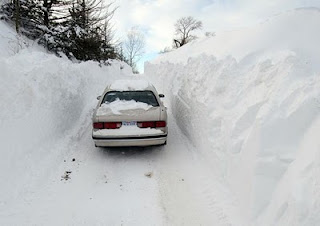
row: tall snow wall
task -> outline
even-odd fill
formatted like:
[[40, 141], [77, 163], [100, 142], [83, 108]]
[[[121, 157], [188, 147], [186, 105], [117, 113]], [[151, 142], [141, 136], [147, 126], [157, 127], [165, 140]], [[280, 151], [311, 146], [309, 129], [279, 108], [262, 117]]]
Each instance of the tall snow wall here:
[[0, 165], [0, 178], [2, 182], [0, 196], [0, 208], [10, 208], [20, 210], [17, 206], [9, 207], [8, 204], [15, 203], [25, 198], [26, 194], [32, 192], [40, 187], [37, 183], [46, 179], [49, 169], [55, 168], [60, 156], [69, 150], [70, 146], [79, 139], [76, 135], [79, 127], [83, 127], [84, 131], [89, 129], [91, 117], [96, 104], [96, 97], [102, 93], [108, 83], [121, 76], [130, 74], [131, 68], [125, 64], [115, 61], [109, 66], [100, 66], [95, 62], [74, 63], [66, 58], [60, 58], [48, 53], [41, 47], [29, 40], [15, 35], [15, 31], [4, 23], [0, 21], [0, 134], [0, 148], [1, 152]]
[[217, 33], [215, 37], [200, 39], [174, 51], [162, 55], [155, 60], [145, 64], [145, 74], [155, 80], [167, 97], [172, 112], [181, 130], [205, 158], [212, 167], [213, 179], [217, 177], [231, 189], [238, 201], [242, 216], [255, 225], [315, 225], [320, 222], [320, 180], [320, 67], [320, 10], [313, 7], [286, 12], [252, 28], [226, 32]]

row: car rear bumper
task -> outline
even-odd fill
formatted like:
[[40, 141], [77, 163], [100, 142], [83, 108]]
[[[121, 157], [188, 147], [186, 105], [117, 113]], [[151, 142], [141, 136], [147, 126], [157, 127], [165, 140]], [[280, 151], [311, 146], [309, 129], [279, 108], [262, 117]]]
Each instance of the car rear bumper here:
[[165, 135], [154, 136], [138, 137], [123, 137], [119, 138], [105, 137], [92, 137], [96, 146], [101, 147], [115, 147], [136, 146], [146, 146], [161, 145], [166, 143], [167, 139], [167, 134], [163, 134]]

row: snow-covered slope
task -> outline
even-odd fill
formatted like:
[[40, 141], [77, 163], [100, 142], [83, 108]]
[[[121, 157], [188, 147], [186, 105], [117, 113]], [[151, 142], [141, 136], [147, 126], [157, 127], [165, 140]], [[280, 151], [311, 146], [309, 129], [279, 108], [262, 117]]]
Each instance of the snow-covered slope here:
[[255, 27], [236, 31], [217, 33], [215, 37], [200, 39], [179, 49], [161, 56], [155, 60], [145, 64], [145, 74], [162, 86], [163, 92], [168, 94], [173, 112], [179, 126], [212, 167], [212, 174], [220, 177], [221, 182], [230, 188], [238, 201], [242, 216], [255, 225], [318, 225], [320, 221], [320, 182], [319, 178], [320, 154], [319, 136], [320, 132], [320, 44], [320, 9], [299, 9], [283, 13]]
[[[91, 116], [96, 103], [96, 97], [101, 94], [107, 83], [125, 74], [130, 74], [130, 68], [124, 64], [120, 67], [120, 62], [111, 62], [111, 66], [99, 66], [96, 62], [74, 63], [65, 58], [59, 58], [54, 55], [46, 53], [42, 48], [34, 44], [29, 40], [25, 40], [21, 37], [17, 38], [13, 30], [1, 21], [0, 22], [0, 123], [0, 148], [1, 152], [0, 165], [0, 178], [1, 182], [0, 197], [0, 225], [21, 225], [30, 223], [24, 222], [20, 213], [25, 211], [20, 206], [25, 206], [36, 193], [40, 193], [42, 187], [52, 173], [57, 172], [59, 164], [63, 158], [67, 155], [71, 140], [78, 136], [78, 131], [82, 126], [83, 121], [90, 123]], [[37, 222], [35, 218], [30, 222]], [[19, 213], [15, 215], [12, 211]], [[86, 130], [90, 131], [90, 127]]]

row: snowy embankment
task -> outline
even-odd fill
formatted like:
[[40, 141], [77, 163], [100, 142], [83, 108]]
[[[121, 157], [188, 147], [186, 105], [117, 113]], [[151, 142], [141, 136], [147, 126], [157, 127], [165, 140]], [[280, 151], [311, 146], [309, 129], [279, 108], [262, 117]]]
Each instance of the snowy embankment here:
[[229, 32], [218, 33], [215, 37], [200, 39], [179, 49], [161, 56], [152, 62], [145, 64], [145, 74], [153, 78], [170, 100], [173, 113], [181, 130], [211, 165], [213, 177], [218, 176], [221, 182], [229, 187], [237, 200], [243, 216], [255, 225], [317, 225], [320, 221], [320, 151], [319, 135], [320, 131], [320, 11], [316, 9], [299, 9], [281, 14], [253, 28]]
[[[3, 225], [18, 224], [28, 224], [28, 222], [21, 223], [21, 214], [16, 215], [11, 211], [18, 212], [23, 210], [21, 206], [30, 204], [29, 198], [40, 192], [49, 175], [56, 172], [61, 161], [68, 152], [73, 140], [77, 139], [79, 127], [88, 125], [82, 125], [83, 121], [89, 122], [96, 103], [96, 98], [104, 89], [106, 84], [124, 74], [130, 74], [130, 68], [123, 65], [124, 69], [120, 70], [120, 62], [112, 62], [112, 66], [100, 66], [95, 62], [73, 63], [67, 59], [57, 57], [47, 53], [40, 47], [27, 40], [17, 39], [13, 30], [0, 21], [0, 104], [1, 108], [0, 115], [0, 145], [1, 150], [0, 167], [1, 188], [0, 197], [0, 217]], [[5, 220], [11, 220], [15, 223]]]

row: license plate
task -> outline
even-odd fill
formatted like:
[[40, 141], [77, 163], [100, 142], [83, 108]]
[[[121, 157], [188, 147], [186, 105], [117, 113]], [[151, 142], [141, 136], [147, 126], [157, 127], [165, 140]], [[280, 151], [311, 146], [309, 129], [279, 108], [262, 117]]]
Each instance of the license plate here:
[[129, 121], [125, 121], [121, 123], [123, 124], [121, 125], [126, 126], [136, 126], [137, 124], [137, 122], [135, 121], [131, 121], [127, 122]]

